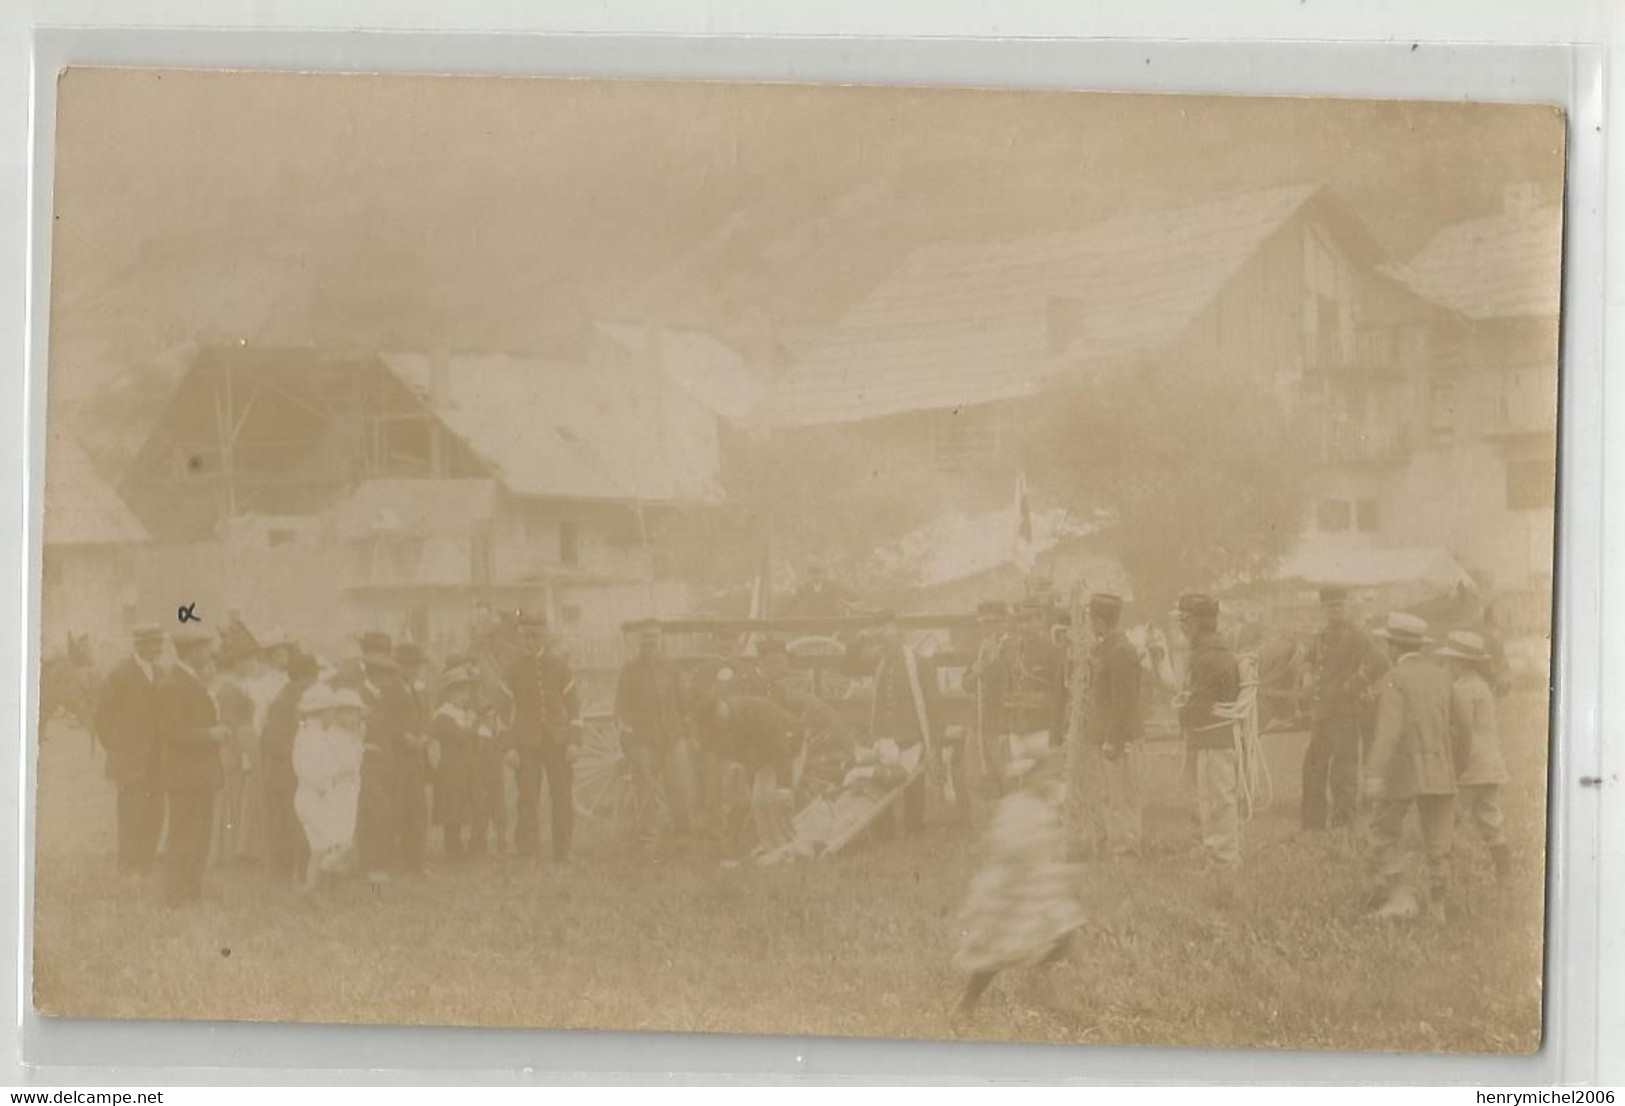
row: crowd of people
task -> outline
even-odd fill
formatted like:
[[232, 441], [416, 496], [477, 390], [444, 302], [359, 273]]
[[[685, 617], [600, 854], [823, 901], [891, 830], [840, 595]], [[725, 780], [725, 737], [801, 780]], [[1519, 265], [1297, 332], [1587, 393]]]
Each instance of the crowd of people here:
[[[1487, 844], [1497, 880], [1512, 873], [1500, 793], [1508, 778], [1497, 721], [1496, 652], [1481, 632], [1451, 628], [1435, 638], [1425, 619], [1394, 611], [1371, 633], [1351, 619], [1348, 594], [1328, 587], [1320, 595], [1325, 622], [1312, 647], [1310, 738], [1302, 766], [1301, 833], [1313, 835], [1344, 827], [1361, 829], [1370, 893], [1363, 910], [1372, 919], [1445, 918], [1457, 821], [1469, 824]], [[1118, 626], [1120, 599], [1096, 594], [1088, 603], [1091, 628], [1082, 754], [1067, 780], [1058, 751], [1039, 735], [1011, 734], [1003, 772], [1015, 787], [1000, 803], [986, 833], [985, 864], [973, 882], [961, 917], [962, 941], [954, 963], [969, 977], [956, 1014], [967, 1017], [996, 974], [1010, 967], [1058, 960], [1084, 918], [1077, 862], [1089, 856], [1129, 859], [1141, 853], [1136, 751], [1143, 737], [1141, 676], [1149, 666]], [[1255, 748], [1242, 740], [1246, 709], [1242, 661], [1219, 630], [1219, 603], [1208, 595], [1190, 594], [1179, 599], [1176, 621], [1187, 646], [1183, 678], [1173, 700], [1184, 742], [1186, 776], [1199, 829], [1195, 855], [1210, 872], [1233, 873], [1243, 865], [1242, 824], [1248, 811], [1237, 785]], [[1401, 831], [1412, 808], [1417, 812], [1427, 877], [1426, 896], [1408, 880]], [[1080, 801], [1083, 849], [1064, 828], [1063, 804], [1070, 792]]]
[[[981, 604], [973, 657], [957, 677], [971, 712], [954, 725], [943, 705], [938, 658], [916, 647], [895, 616], [880, 614], [827, 665], [868, 682], [865, 719], [836, 709], [798, 677], [784, 639], [755, 637], [748, 657], [737, 634], [717, 633], [709, 656], [684, 667], [666, 653], [657, 623], [634, 629], [637, 646], [616, 677], [612, 719], [631, 775], [637, 838], [716, 835], [750, 841], [761, 864], [807, 854], [797, 816], [813, 797], [869, 796], [846, 836], [919, 833], [931, 796], [990, 801], [984, 864], [967, 897], [958, 965], [970, 976], [961, 1009], [967, 1013], [999, 970], [1057, 957], [1081, 918], [1076, 865], [1094, 858], [1130, 863], [1144, 853], [1139, 761], [1146, 738], [1147, 684], [1165, 670], [1125, 632], [1119, 596], [1090, 595], [1081, 627], [1051, 602]], [[257, 863], [270, 879], [314, 890], [333, 879], [422, 874], [432, 840], [448, 861], [503, 848], [531, 858], [541, 853], [544, 790], [551, 861], [570, 864], [576, 807], [572, 776], [585, 725], [576, 677], [541, 617], [520, 614], [436, 667], [417, 645], [366, 632], [354, 655], [331, 662], [278, 635], [260, 643], [238, 623], [218, 635], [195, 626], [136, 628], [130, 652], [103, 684], [93, 723], [117, 791], [118, 870], [134, 878], [154, 871], [163, 834], [163, 889], [173, 905], [198, 901], [209, 863]], [[1395, 611], [1373, 632], [1351, 618], [1347, 594], [1331, 587], [1321, 593], [1324, 623], [1311, 649], [1313, 688], [1302, 772], [1301, 831], [1361, 827], [1373, 890], [1368, 913], [1379, 918], [1444, 914], [1458, 817], [1484, 836], [1498, 878], [1511, 872], [1499, 791], [1508, 778], [1497, 727], [1492, 650], [1480, 633], [1453, 629], [1435, 637], [1420, 617]], [[1174, 614], [1184, 647], [1172, 703], [1183, 742], [1199, 863], [1222, 875], [1243, 866], [1250, 744], [1243, 740], [1256, 679], [1220, 628], [1220, 603], [1210, 595], [1186, 594]], [[1400, 828], [1417, 809], [1428, 881], [1425, 890], [1408, 882]], [[507, 817], [507, 792], [517, 792], [516, 818]]]

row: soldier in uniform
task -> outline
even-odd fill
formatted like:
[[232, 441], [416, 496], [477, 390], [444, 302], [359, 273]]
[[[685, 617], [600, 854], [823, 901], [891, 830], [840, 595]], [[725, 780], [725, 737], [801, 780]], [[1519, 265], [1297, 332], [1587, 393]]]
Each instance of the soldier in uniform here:
[[1006, 722], [1011, 732], [1018, 734], [1048, 732], [1051, 749], [1061, 748], [1065, 741], [1068, 709], [1064, 651], [1051, 634], [1058, 615], [1047, 593], [1040, 593], [1020, 609], [1018, 645], [1013, 666], [1008, 675], [1008, 691], [1005, 706]]
[[146, 875], [152, 869], [163, 819], [163, 794], [160, 777], [160, 737], [157, 714], [158, 675], [154, 668], [165, 642], [159, 626], [148, 624], [134, 628], [131, 653], [112, 670], [96, 704], [91, 727], [107, 756], [106, 773], [117, 789], [117, 871], [122, 876]]
[[1417, 807], [1431, 891], [1428, 911], [1438, 920], [1443, 916], [1454, 830], [1456, 780], [1450, 734], [1451, 678], [1444, 666], [1422, 654], [1427, 642], [1427, 622], [1415, 616], [1395, 611], [1377, 634], [1387, 642], [1393, 665], [1379, 683], [1375, 731], [1362, 785], [1364, 795], [1375, 803], [1370, 826], [1371, 866], [1377, 902], [1371, 916], [1381, 918], [1413, 916], [1420, 909], [1415, 894], [1403, 881], [1405, 867], [1400, 845], [1403, 822], [1411, 806]]
[[549, 790], [553, 857], [558, 864], [569, 864], [573, 822], [572, 775], [569, 748], [580, 741], [582, 725], [576, 684], [567, 662], [556, 653], [543, 616], [521, 615], [519, 625], [525, 650], [507, 670], [505, 682], [514, 704], [509, 761], [516, 769], [519, 794], [517, 849], [523, 856], [536, 856], [540, 839], [538, 812], [540, 792], [544, 777]]
[[423, 649], [414, 642], [402, 642], [393, 652], [408, 704], [408, 723], [402, 735], [397, 766], [395, 807], [400, 865], [406, 874], [423, 873], [427, 845], [429, 810], [426, 791], [430, 774], [427, 749], [430, 739], [430, 720], [431, 692], [428, 676], [428, 659]]
[[1004, 766], [1008, 758], [1000, 752], [1012, 731], [1007, 722], [1005, 708], [1009, 690], [1010, 672], [1016, 660], [1017, 644], [1006, 628], [1009, 614], [1008, 604], [995, 600], [978, 604], [977, 619], [980, 636], [976, 658], [961, 677], [961, 689], [975, 697], [975, 751], [971, 757], [971, 771], [978, 775], [984, 793], [991, 797], [1001, 792], [1005, 775]]
[[1238, 795], [1239, 759], [1235, 744], [1234, 723], [1215, 708], [1235, 701], [1241, 692], [1239, 663], [1218, 632], [1219, 603], [1208, 595], [1187, 594], [1178, 601], [1179, 628], [1191, 646], [1185, 688], [1176, 700], [1190, 764], [1194, 770], [1197, 809], [1201, 838], [1199, 851], [1206, 862], [1227, 869], [1237, 869], [1242, 863]]
[[208, 688], [215, 644], [213, 635], [203, 629], [187, 627], [174, 634], [173, 642], [178, 660], [158, 687], [157, 700], [161, 755], [161, 778], [168, 801], [168, 829], [165, 859], [165, 899], [171, 907], [200, 901], [210, 846], [216, 795], [223, 782], [221, 751], [230, 736], [230, 729], [221, 723]]
[[1135, 764], [1142, 731], [1141, 702], [1141, 663], [1139, 654], [1119, 626], [1122, 599], [1114, 594], [1096, 593], [1089, 600], [1089, 615], [1093, 636], [1089, 657], [1086, 779], [1089, 785], [1086, 803], [1095, 849], [1113, 856], [1136, 856], [1140, 852], [1142, 819]]
[[686, 706], [682, 681], [675, 662], [661, 653], [661, 634], [658, 626], [650, 622], [636, 629], [637, 653], [624, 664], [618, 678], [615, 699], [615, 716], [625, 751], [632, 764], [638, 797], [638, 832], [647, 844], [658, 835], [655, 794], [663, 782], [675, 831], [681, 836], [689, 830], [691, 768], [686, 733]]
[[[1389, 666], [1382, 649], [1350, 619], [1345, 589], [1325, 588], [1319, 593], [1326, 622], [1312, 650], [1314, 677], [1311, 737], [1302, 764], [1301, 825], [1306, 832], [1349, 825], [1354, 815], [1359, 758], [1369, 722], [1371, 690]], [[1328, 785], [1331, 799], [1329, 821], [1327, 801]]]
[[[878, 662], [874, 670], [874, 697], [871, 718], [871, 742], [890, 738], [902, 752], [925, 743], [924, 756], [936, 745], [937, 679], [931, 660], [916, 654], [905, 638], [895, 614], [886, 613], [882, 627]], [[925, 822], [926, 782], [923, 773], [905, 789], [902, 798], [902, 820], [905, 834], [922, 831]], [[880, 833], [884, 835], [893, 823], [883, 820]]]

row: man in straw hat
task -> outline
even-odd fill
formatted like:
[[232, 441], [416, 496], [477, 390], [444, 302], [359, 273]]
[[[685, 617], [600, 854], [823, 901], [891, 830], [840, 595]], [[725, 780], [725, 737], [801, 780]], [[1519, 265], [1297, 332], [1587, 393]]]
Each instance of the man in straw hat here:
[[1353, 819], [1357, 796], [1359, 755], [1370, 717], [1371, 691], [1389, 666], [1384, 650], [1350, 618], [1347, 591], [1340, 587], [1325, 587], [1319, 593], [1325, 624], [1315, 641], [1312, 653], [1314, 676], [1311, 735], [1302, 764], [1301, 829], [1312, 832], [1348, 825]]
[[565, 659], [557, 654], [545, 618], [538, 614], [522, 614], [518, 622], [525, 650], [507, 669], [504, 680], [514, 705], [509, 762], [515, 768], [519, 794], [516, 847], [522, 856], [533, 857], [540, 851], [539, 809], [541, 787], [545, 778], [548, 789], [551, 815], [552, 850], [556, 864], [569, 864], [574, 818], [570, 748], [582, 738], [581, 710], [575, 679]]
[[1141, 845], [1141, 811], [1134, 763], [1142, 731], [1141, 704], [1141, 664], [1139, 654], [1119, 627], [1122, 599], [1114, 594], [1096, 593], [1090, 597], [1088, 609], [1093, 638], [1089, 658], [1089, 695], [1086, 732], [1088, 748], [1086, 809], [1090, 823], [1089, 836], [1096, 851], [1119, 857], [1139, 855]]
[[1483, 636], [1472, 631], [1453, 631], [1434, 655], [1445, 660], [1452, 674], [1450, 719], [1458, 801], [1465, 819], [1475, 825], [1491, 853], [1497, 879], [1505, 879], [1511, 872], [1510, 850], [1507, 842], [1501, 803], [1501, 788], [1509, 780], [1500, 742], [1495, 699], [1489, 680], [1495, 660]]
[[1450, 744], [1450, 679], [1443, 667], [1422, 654], [1427, 642], [1427, 622], [1413, 615], [1395, 611], [1376, 634], [1387, 642], [1393, 666], [1379, 684], [1375, 731], [1363, 781], [1363, 794], [1375, 804], [1370, 825], [1372, 875], [1376, 886], [1374, 918], [1411, 917], [1419, 910], [1416, 895], [1404, 880], [1406, 867], [1400, 845], [1403, 822], [1413, 804], [1417, 809], [1425, 851], [1431, 895], [1428, 912], [1438, 920], [1443, 917], [1452, 842], [1456, 782]]
[[1238, 790], [1239, 759], [1235, 741], [1234, 723], [1215, 708], [1236, 701], [1241, 689], [1239, 663], [1218, 632], [1219, 603], [1213, 598], [1202, 594], [1186, 594], [1178, 602], [1179, 627], [1191, 646], [1186, 686], [1177, 700], [1180, 720], [1195, 778], [1196, 803], [1201, 837], [1200, 852], [1205, 862], [1230, 871], [1242, 864]]
[[164, 636], [157, 624], [144, 624], [133, 628], [130, 654], [112, 670], [98, 698], [92, 720], [92, 730], [107, 755], [106, 773], [117, 789], [117, 870], [120, 876], [140, 876], [151, 872], [163, 818], [163, 795], [160, 778], [160, 740], [157, 711], [157, 691], [159, 676], [154, 667], [164, 647]]
[[172, 907], [200, 901], [210, 845], [215, 799], [223, 780], [221, 750], [230, 736], [230, 729], [221, 723], [208, 688], [215, 645], [214, 635], [199, 627], [182, 627], [172, 638], [177, 660], [158, 688], [158, 728], [162, 745], [161, 776], [168, 801], [168, 824], [165, 879], [165, 899]]

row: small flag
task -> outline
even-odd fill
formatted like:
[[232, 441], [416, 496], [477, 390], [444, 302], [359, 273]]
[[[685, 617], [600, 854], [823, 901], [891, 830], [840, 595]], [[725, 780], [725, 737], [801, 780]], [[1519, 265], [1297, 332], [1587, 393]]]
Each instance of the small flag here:
[[1034, 538], [1030, 503], [1028, 495], [1024, 472], [1018, 474], [1015, 496], [1015, 510], [1017, 525], [1015, 549], [1015, 563], [1025, 572], [1032, 572], [1035, 563]]

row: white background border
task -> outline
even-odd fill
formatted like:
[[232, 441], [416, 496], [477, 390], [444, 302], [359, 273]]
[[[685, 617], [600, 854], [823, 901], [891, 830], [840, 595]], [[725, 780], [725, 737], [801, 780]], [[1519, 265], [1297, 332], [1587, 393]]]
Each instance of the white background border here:
[[[1533, 1058], [1422, 1057], [491, 1031], [47, 1022], [31, 1015], [21, 983], [20, 910], [5, 916], [17, 955], [0, 959], [0, 983], [16, 1000], [11, 1082], [79, 1083], [588, 1081], [601, 1079], [760, 1080], [1186, 1082], [1625, 1083], [1625, 767], [1618, 744], [1601, 751], [1596, 738], [1625, 722], [1625, 682], [1601, 677], [1624, 669], [1625, 599], [1602, 582], [1603, 553], [1625, 553], [1625, 527], [1602, 478], [1605, 466], [1625, 488], [1619, 450], [1603, 451], [1604, 423], [1625, 434], [1625, 387], [1603, 388], [1605, 309], [1619, 322], [1618, 218], [1605, 238], [1603, 178], [1607, 134], [1603, 71], [1623, 54], [1606, 3], [1470, 0], [1427, 4], [1166, 0], [1058, 5], [1027, 0], [782, 3], [656, 2], [522, 4], [150, 2], [33, 4], [0, 16], [0, 85], [7, 172], [0, 190], [6, 263], [0, 270], [9, 411], [19, 413], [0, 440], [9, 479], [0, 483], [5, 584], [1, 599], [0, 692], [13, 734], [26, 732], [20, 693], [38, 630], [28, 564], [37, 564], [38, 471], [26, 467], [43, 427], [44, 295], [23, 301], [29, 273], [41, 293], [49, 270], [47, 235], [30, 236], [29, 216], [48, 225], [52, 75], [66, 61], [277, 68], [492, 72], [1109, 88], [1139, 90], [1536, 100], [1570, 107], [1569, 253], [1566, 265], [1559, 753], [1554, 759], [1553, 897], [1546, 1051]], [[0, 759], [0, 792], [17, 803], [0, 835], [0, 880], [23, 889], [18, 813], [30, 804], [22, 755]], [[1601, 776], [1602, 787], [1580, 788], [1579, 776]]]

